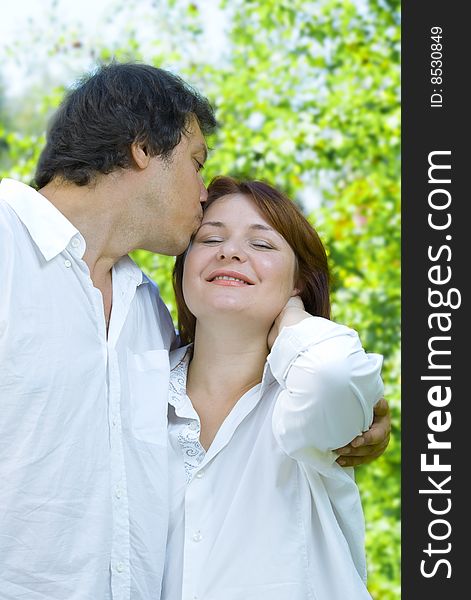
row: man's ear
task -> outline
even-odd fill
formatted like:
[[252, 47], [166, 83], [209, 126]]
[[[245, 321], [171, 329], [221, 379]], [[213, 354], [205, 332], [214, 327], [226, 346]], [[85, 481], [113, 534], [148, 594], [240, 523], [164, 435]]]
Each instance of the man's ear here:
[[300, 289], [295, 287], [292, 291], [290, 296], [292, 297], [300, 295], [301, 291]]
[[131, 155], [137, 167], [141, 169], [145, 169], [148, 165], [151, 157], [148, 153], [146, 147], [141, 143], [135, 142], [131, 144]]

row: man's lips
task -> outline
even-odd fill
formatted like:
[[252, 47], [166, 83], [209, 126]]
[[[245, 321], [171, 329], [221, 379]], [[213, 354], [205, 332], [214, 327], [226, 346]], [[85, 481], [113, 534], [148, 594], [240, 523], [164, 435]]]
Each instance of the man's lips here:
[[219, 285], [228, 286], [241, 286], [254, 285], [254, 282], [244, 274], [236, 271], [226, 270], [217, 270], [210, 273], [210, 274], [206, 279], [206, 281]]

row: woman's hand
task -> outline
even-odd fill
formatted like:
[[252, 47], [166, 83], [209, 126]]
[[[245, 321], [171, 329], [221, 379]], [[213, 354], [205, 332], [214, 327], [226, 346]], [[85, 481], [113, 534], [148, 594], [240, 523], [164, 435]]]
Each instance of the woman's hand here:
[[294, 325], [307, 318], [312, 316], [304, 310], [304, 305], [300, 296], [297, 295], [290, 298], [275, 320], [271, 329], [268, 335], [268, 341], [267, 339], [268, 348], [271, 349], [282, 328], [286, 326]]

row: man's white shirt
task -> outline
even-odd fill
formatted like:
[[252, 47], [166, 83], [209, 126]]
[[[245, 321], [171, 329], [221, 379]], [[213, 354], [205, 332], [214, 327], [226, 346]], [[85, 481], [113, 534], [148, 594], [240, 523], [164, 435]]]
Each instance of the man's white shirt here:
[[42, 195], [20, 182], [4, 179], [0, 185], [0, 590], [1, 600], [158, 600], [164, 560], [168, 516], [167, 409], [169, 370], [168, 351], [175, 339], [173, 322], [154, 285], [129, 258], [124, 256], [113, 268], [113, 304], [107, 337], [102, 295], [93, 285], [84, 260], [85, 240], [76, 228]]
[[284, 328], [278, 337], [267, 360], [262, 381], [241, 397], [221, 426], [207, 452], [199, 442], [200, 420], [185, 390], [190, 347], [175, 350], [170, 356], [169, 430], [170, 522], [162, 600], [372, 600], [365, 584], [364, 520], [359, 492], [351, 469], [339, 467], [333, 449], [343, 446], [371, 425], [373, 407], [383, 392], [380, 355], [364, 352], [356, 331], [319, 317], [311, 317], [294, 326]]

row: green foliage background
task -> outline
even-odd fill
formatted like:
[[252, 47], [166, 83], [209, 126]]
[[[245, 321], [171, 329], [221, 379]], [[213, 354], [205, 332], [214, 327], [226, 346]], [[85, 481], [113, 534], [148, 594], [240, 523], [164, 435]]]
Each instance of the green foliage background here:
[[[3, 54], [0, 64], [15, 60], [27, 44], [45, 47], [48, 65], [55, 61], [65, 67], [68, 76], [112, 59], [145, 61], [175, 71], [207, 96], [214, 105], [221, 128], [208, 142], [213, 149], [204, 172], [208, 181], [218, 173], [267, 179], [284, 190], [302, 207], [326, 244], [334, 276], [332, 318], [357, 329], [366, 349], [384, 354], [385, 395], [392, 409], [393, 427], [391, 442], [383, 458], [356, 469], [367, 522], [367, 548], [370, 592], [375, 600], [400, 599], [400, 0], [368, 0], [266, 1], [237, 0], [219, 3], [227, 36], [216, 56], [207, 50], [205, 19], [211, 18], [198, 2], [179, 0], [147, 2], [144, 16], [141, 3], [116, 1], [104, 26], [119, 28], [115, 39], [87, 38], [85, 29], [62, 21], [53, 1], [47, 16], [51, 32], [46, 40], [33, 21], [28, 24], [28, 35], [0, 49]], [[55, 80], [43, 64], [43, 77], [20, 98], [8, 103], [0, 65], [0, 177], [9, 176], [29, 183], [44, 140], [46, 120], [60, 102], [67, 84], [65, 75]], [[134, 258], [158, 283], [163, 297], [175, 317], [170, 278], [173, 259], [136, 250]], [[316, 197], [318, 206], [312, 209], [310, 198]], [[140, 35], [145, 19], [146, 35]]]

